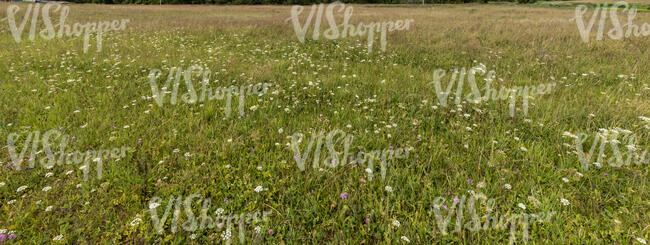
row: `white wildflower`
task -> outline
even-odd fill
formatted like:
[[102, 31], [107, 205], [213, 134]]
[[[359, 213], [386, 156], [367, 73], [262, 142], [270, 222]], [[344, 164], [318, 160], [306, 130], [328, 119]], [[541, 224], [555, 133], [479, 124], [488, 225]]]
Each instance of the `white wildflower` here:
[[401, 240], [405, 241], [406, 243], [410, 243], [410, 240], [405, 236], [401, 236]]
[[161, 205], [160, 203], [150, 203], [149, 205], [149, 209], [155, 209]]
[[139, 225], [142, 220], [143, 219], [138, 218], [134, 218], [136, 219], [133, 219], [130, 223], [131, 226], [135, 226]]
[[398, 220], [394, 220], [392, 223], [392, 225], [396, 227], [400, 227], [401, 224], [400, 223]]
[[568, 200], [563, 198], [560, 199], [560, 200], [563, 205], [568, 206], [570, 204]]

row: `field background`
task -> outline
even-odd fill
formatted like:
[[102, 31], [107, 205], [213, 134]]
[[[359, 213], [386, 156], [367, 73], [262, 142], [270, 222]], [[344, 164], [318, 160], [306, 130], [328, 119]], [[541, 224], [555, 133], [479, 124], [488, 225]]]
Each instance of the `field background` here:
[[[351, 23], [408, 19], [416, 20], [409, 30], [389, 33], [386, 52], [366, 52], [365, 37], [299, 42], [289, 21], [290, 6], [169, 6], [89, 5], [72, 5], [68, 23], [130, 18], [126, 30], [105, 34], [102, 51], [96, 53], [93, 39], [88, 53], [83, 53], [81, 37], [14, 42], [5, 19], [0, 26], [0, 139], [4, 142], [8, 134], [62, 128], [62, 132], [77, 137], [72, 149], [80, 151], [128, 146], [133, 148], [122, 161], [104, 163], [104, 177], [83, 182], [83, 171], [72, 165], [17, 171], [2, 166], [0, 172], [0, 225], [0, 229], [15, 230], [18, 244], [49, 244], [56, 235], [63, 234], [62, 244], [220, 243], [220, 229], [191, 232], [170, 233], [169, 218], [163, 236], [154, 233], [147, 204], [154, 195], [163, 199], [160, 215], [171, 196], [197, 193], [212, 200], [211, 214], [220, 206], [226, 214], [273, 210], [274, 214], [267, 222], [246, 226], [247, 242], [301, 244], [395, 244], [405, 235], [415, 244], [485, 244], [508, 243], [508, 230], [466, 231], [441, 236], [434, 221], [431, 204], [437, 195], [450, 199], [475, 192], [497, 200], [496, 212], [501, 214], [555, 212], [551, 222], [530, 227], [531, 244], [634, 244], [637, 237], [650, 240], [650, 165], [582, 169], [572, 146], [573, 140], [562, 136], [563, 132], [594, 134], [600, 128], [623, 128], [637, 133], [640, 149], [650, 149], [650, 133], [639, 116], [650, 116], [650, 37], [582, 42], [574, 18], [574, 8], [550, 8], [540, 5], [492, 4], [385, 6], [355, 5]], [[211, 87], [266, 82], [275, 84], [270, 95], [246, 99], [246, 116], [225, 118], [223, 101], [157, 106], [152, 99], [147, 77], [151, 69], [185, 68], [195, 64], [220, 73], [211, 77], [220, 80]], [[363, 184], [365, 166], [299, 170], [287, 145], [293, 133], [329, 132], [339, 128], [355, 136], [355, 151], [397, 147], [415, 147], [409, 159], [392, 162], [384, 181], [377, 177]], [[497, 88], [554, 82], [558, 83], [550, 95], [534, 96], [527, 116], [520, 111], [510, 118], [506, 100], [433, 109], [438, 101], [431, 83], [434, 69], [470, 68], [481, 63], [497, 73]], [[6, 166], [11, 160], [6, 147], [0, 149], [0, 162]], [[649, 13], [637, 13], [636, 24], [650, 23]], [[0, 19], [6, 18], [7, 3], [0, 3]], [[262, 233], [254, 236], [255, 225], [262, 226]], [[143, 219], [138, 226], [129, 225], [136, 218]], [[268, 189], [259, 193], [253, 190], [260, 185]], [[559, 199], [568, 199], [571, 205], [564, 206]], [[15, 191], [26, 184], [26, 191]], [[23, 14], [27, 5], [19, 4]], [[525, 211], [516, 206], [525, 203]], [[391, 224], [399, 219], [400, 227]]]

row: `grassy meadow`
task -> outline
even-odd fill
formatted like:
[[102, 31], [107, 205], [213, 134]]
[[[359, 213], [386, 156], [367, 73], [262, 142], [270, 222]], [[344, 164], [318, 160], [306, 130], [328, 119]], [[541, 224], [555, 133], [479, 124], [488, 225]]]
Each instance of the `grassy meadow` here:
[[[492, 213], [506, 214], [554, 212], [550, 221], [531, 224], [527, 231], [529, 244], [639, 244], [650, 239], [650, 164], [582, 168], [571, 134], [590, 134], [582, 153], [586, 154], [598, 129], [626, 130], [636, 135], [639, 151], [650, 149], [650, 112], [650, 36], [597, 40], [583, 43], [574, 18], [574, 8], [554, 8], [539, 4], [381, 5], [355, 5], [350, 24], [413, 19], [410, 29], [388, 33], [385, 53], [376, 39], [373, 52], [367, 53], [366, 36], [312, 40], [310, 30], [304, 43], [299, 42], [290, 20], [292, 6], [110, 5], [72, 4], [66, 23], [130, 19], [124, 30], [104, 33], [101, 52], [96, 50], [96, 39], [91, 37], [88, 52], [83, 53], [83, 36], [28, 40], [29, 24], [25, 27], [20, 44], [14, 40], [6, 19], [9, 3], [0, 3], [0, 106], [0, 228], [17, 235], [9, 244], [188, 244], [239, 243], [240, 226], [233, 227], [231, 239], [223, 239], [227, 226], [188, 232], [179, 227], [189, 219], [183, 212], [178, 218], [178, 231], [172, 232], [172, 213], [163, 224], [163, 233], [156, 233], [150, 207], [154, 196], [162, 199], [156, 215], [162, 216], [171, 196], [198, 194], [211, 200], [210, 215], [221, 208], [226, 215], [270, 211], [269, 218], [244, 225], [246, 244], [403, 244], [508, 244], [510, 229], [454, 230], [457, 215], [452, 218], [446, 235], [441, 232], [432, 207], [437, 197], [445, 197], [450, 208], [454, 198], [479, 194], [496, 200]], [[509, 115], [509, 101], [501, 100], [454, 104], [452, 94], [447, 107], [440, 105], [432, 80], [436, 69], [470, 68], [481, 64], [495, 72], [494, 88], [557, 83], [548, 94], [530, 96], [527, 114], [522, 111], [522, 101], [518, 99], [514, 116]], [[7, 139], [13, 134], [21, 135], [16, 148], [21, 150], [29, 132], [45, 132], [53, 128], [73, 138], [67, 149], [77, 151], [130, 147], [123, 158], [103, 162], [102, 178], [98, 178], [93, 165], [87, 181], [79, 164], [58, 164], [49, 169], [37, 164], [32, 168], [14, 169]], [[153, 97], [149, 74], [153, 68], [163, 71], [157, 82], [161, 88], [172, 66], [185, 70], [194, 65], [211, 70], [210, 88], [266, 83], [273, 84], [265, 95], [245, 97], [244, 115], [238, 113], [239, 97], [234, 97], [229, 118], [223, 100], [158, 105]], [[382, 180], [379, 163], [374, 164], [374, 177], [370, 180], [363, 164], [313, 168], [310, 161], [301, 172], [290, 147], [294, 133], [305, 134], [299, 150], [306, 150], [313, 133], [338, 130], [354, 136], [351, 152], [396, 148], [412, 148], [408, 158], [391, 161]], [[637, 12], [635, 24], [650, 23], [649, 12]], [[200, 215], [201, 204], [194, 198], [194, 216]], [[29, 5], [15, 2], [20, 8], [18, 22]], [[37, 148], [36, 161], [46, 157], [43, 147]], [[516, 243], [523, 243], [521, 227], [515, 231]], [[487, 208], [482, 202], [475, 208], [481, 217]], [[344, 144], [337, 140], [335, 148], [341, 153]], [[194, 76], [194, 87], [199, 91], [199, 77]], [[330, 153], [323, 146], [321, 159]], [[443, 88], [449, 81], [449, 75], [443, 79]]]

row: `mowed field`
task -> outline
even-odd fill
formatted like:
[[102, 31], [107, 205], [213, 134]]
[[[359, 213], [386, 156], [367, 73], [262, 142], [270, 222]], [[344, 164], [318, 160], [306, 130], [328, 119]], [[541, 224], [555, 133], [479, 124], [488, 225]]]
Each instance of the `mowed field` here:
[[[494, 4], [383, 6], [354, 5], [350, 24], [414, 19], [408, 30], [388, 32], [385, 53], [379, 49], [379, 39], [369, 54], [365, 36], [314, 40], [308, 30], [304, 44], [298, 40], [291, 20], [291, 6], [177, 6], [71, 5], [66, 24], [130, 19], [124, 30], [104, 33], [101, 51], [97, 51], [96, 35], [91, 36], [88, 52], [83, 53], [83, 36], [28, 40], [30, 23], [26, 24], [20, 43], [15, 42], [7, 20], [8, 3], [0, 3], [0, 166], [0, 230], [13, 231], [17, 237], [7, 243], [26, 244], [187, 244], [240, 243], [240, 236], [249, 244], [440, 244], [503, 244], [509, 242], [539, 244], [639, 244], [650, 240], [650, 164], [646, 163], [583, 168], [579, 155], [597, 158], [589, 150], [597, 132], [623, 132], [636, 137], [636, 146], [619, 145], [621, 152], [634, 148], [640, 153], [650, 148], [650, 36], [597, 40], [595, 26], [588, 44], [582, 41], [572, 8], [547, 8], [536, 5]], [[517, 98], [514, 116], [509, 113], [509, 100], [490, 99], [481, 103], [455, 102], [455, 85], [446, 106], [441, 104], [433, 82], [436, 68], [448, 71], [441, 85], [446, 89], [452, 70], [482, 66], [496, 73], [492, 87], [499, 88], [556, 83], [549, 93], [529, 96], [527, 113], [523, 111], [523, 101]], [[173, 66], [185, 70], [194, 65], [211, 70], [210, 88], [266, 83], [271, 84], [266, 94], [245, 97], [240, 114], [240, 96], [233, 96], [231, 114], [224, 99], [184, 103], [180, 96], [187, 92], [185, 80], [181, 80], [178, 103], [172, 104], [168, 94], [162, 107], [154, 99], [149, 74], [154, 68], [162, 71], [156, 85], [161, 88]], [[48, 169], [40, 164], [50, 150], [24, 143], [28, 135], [49, 130], [71, 137], [65, 153], [129, 147], [122, 157], [103, 161], [101, 179], [94, 161], [89, 167], [74, 163], [57, 164]], [[381, 178], [382, 164], [323, 164], [332, 144], [341, 158], [345, 140], [324, 144], [329, 133], [340, 130], [353, 137], [351, 152], [409, 148], [408, 157], [384, 163], [385, 178]], [[486, 213], [502, 215], [550, 213], [549, 219], [527, 225], [473, 230], [465, 228], [468, 221], [487, 223]], [[180, 228], [199, 217], [209, 198], [208, 215], [270, 212], [267, 218], [189, 230]], [[301, 171], [294, 148], [305, 154], [313, 134], [324, 133], [319, 166], [312, 167], [313, 153]], [[478, 200], [474, 208], [479, 220], [473, 220], [466, 202], [472, 195], [494, 200], [493, 205]], [[27, 149], [20, 169], [14, 167], [11, 149]], [[634, 24], [650, 23], [650, 13], [638, 12]], [[576, 147], [574, 135], [587, 134], [582, 151]], [[465, 204], [464, 216], [451, 212], [459, 199]], [[155, 224], [171, 206], [160, 233]], [[445, 234], [440, 223], [440, 215], [451, 218]], [[200, 76], [193, 76], [193, 86], [200, 95]], [[15, 4], [20, 7], [18, 25], [28, 4]], [[301, 142], [291, 142], [296, 133], [305, 134]], [[483, 95], [486, 81], [476, 78]], [[310, 8], [306, 6], [300, 22], [302, 26]], [[607, 142], [606, 159], [614, 155]], [[45, 26], [39, 18], [37, 33]], [[329, 27], [323, 18], [321, 32]], [[180, 196], [183, 204], [169, 199]], [[189, 205], [195, 217], [187, 216]], [[19, 135], [16, 145], [8, 142]], [[472, 89], [465, 83], [464, 94]], [[58, 13], [51, 18], [58, 23]]]

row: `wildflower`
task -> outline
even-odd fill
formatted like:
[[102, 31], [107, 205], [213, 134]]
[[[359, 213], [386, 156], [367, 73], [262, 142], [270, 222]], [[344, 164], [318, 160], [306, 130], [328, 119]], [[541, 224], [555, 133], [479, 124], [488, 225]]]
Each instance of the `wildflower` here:
[[366, 218], [364, 219], [365, 223], [370, 223], [370, 219], [368, 218]]
[[360, 182], [365, 183], [366, 183], [366, 180], [364, 178], [360, 178]]
[[220, 215], [224, 213], [224, 209], [222, 208], [218, 208], [215, 212], [215, 214]]
[[506, 189], [510, 190], [512, 188], [511, 185], [506, 183], [504, 186]]
[[405, 236], [401, 236], [401, 240], [405, 241], [406, 243], [410, 243], [410, 240]]
[[568, 206], [570, 204], [568, 200], [563, 198], [560, 199], [560, 200], [563, 205]]
[[647, 243], [645, 239], [638, 237], [636, 237], [636, 240], [640, 243], [646, 245]]
[[466, 181], [471, 184], [473, 181], [472, 179], [467, 179]]
[[393, 191], [392, 187], [390, 186], [385, 186], [385, 190], [388, 192], [392, 193]]
[[46, 172], [45, 178], [46, 178], [50, 177], [54, 175], [52, 172], [48, 172], [47, 174]]
[[261, 186], [257, 186], [254, 190], [255, 192], [259, 192], [258, 193], [263, 191], [265, 189]]
[[17, 190], [17, 192], [21, 192], [27, 188], [29, 187], [26, 186], [20, 186]]
[[400, 223], [398, 220], [394, 220], [392, 223], [392, 225], [396, 227], [400, 227], [401, 224]]
[[346, 193], [348, 192], [344, 192], [340, 194], [341, 199], [346, 199], [348, 194]]
[[0, 182], [0, 187], [2, 187], [6, 185], [6, 183], [4, 182]]
[[11, 200], [6, 203], [9, 205], [10, 205], [16, 202], [16, 200], [14, 199]]
[[479, 188], [484, 188], [486, 184], [484, 181], [482, 181], [478, 183], [477, 186]]
[[608, 173], [604, 173], [604, 176], [609, 176], [609, 174]]
[[191, 234], [190, 237], [191, 241], [192, 240], [196, 239], [197, 235], [195, 234]]
[[569, 181], [569, 179], [567, 178], [562, 178], [562, 181], [566, 183], [570, 182]]
[[45, 211], [48, 212], [50, 212], [53, 208], [53, 206], [49, 206], [47, 207], [46, 207]]
[[273, 229], [269, 229], [268, 232], [269, 235], [272, 235], [273, 233]]
[[63, 235], [61, 234], [53, 238], [53, 241], [59, 241], [63, 239]]
[[565, 131], [566, 132], [563, 132], [562, 136], [564, 136], [576, 139], [579, 137], [569, 132]]
[[7, 239], [7, 235], [3, 233], [0, 233], [0, 243], [4, 243]]
[[50, 191], [49, 190], [53, 187], [48, 186], [45, 187], [41, 190], [44, 192]]
[[520, 146], [520, 150], [524, 152], [527, 152], [529, 150], [527, 148], [522, 146], [521, 148]]
[[252, 111], [256, 111], [258, 107], [259, 106], [251, 106], [250, 109]]
[[461, 200], [457, 197], [454, 197], [453, 201], [454, 199], [454, 202], [459, 203], [460, 201]]
[[259, 234], [260, 232], [261, 234], [261, 227], [260, 226], [256, 226], [254, 229], [255, 233]]
[[160, 203], [152, 203], [149, 205], [149, 209], [155, 209], [160, 206]]
[[222, 232], [221, 236], [222, 240], [227, 241], [225, 240], [229, 240], [232, 236], [230, 229], [227, 229], [223, 232]]
[[12, 240], [16, 238], [17, 236], [17, 235], [10, 232], [11, 233], [8, 237], [8, 240]]
[[130, 224], [132, 227], [135, 226], [139, 225], [142, 220], [143, 219], [137, 218], [136, 218], [130, 222]]
[[518, 207], [524, 210], [526, 210], [526, 206], [522, 203], [518, 203]]

